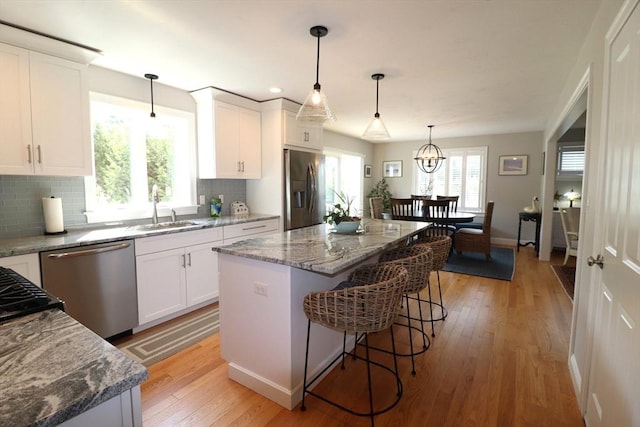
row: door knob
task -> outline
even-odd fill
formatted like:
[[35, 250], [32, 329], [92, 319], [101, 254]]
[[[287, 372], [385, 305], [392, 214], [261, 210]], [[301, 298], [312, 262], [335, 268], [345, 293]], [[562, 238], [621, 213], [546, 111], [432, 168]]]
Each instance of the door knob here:
[[588, 257], [587, 262], [590, 267], [594, 265], [594, 264], [599, 266], [602, 270], [604, 266], [604, 259], [603, 257], [600, 253], [595, 259], [591, 256]]

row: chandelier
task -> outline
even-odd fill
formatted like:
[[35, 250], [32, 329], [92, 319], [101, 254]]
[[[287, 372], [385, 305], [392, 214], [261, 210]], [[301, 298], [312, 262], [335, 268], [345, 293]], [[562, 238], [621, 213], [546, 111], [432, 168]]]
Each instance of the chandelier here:
[[417, 166], [424, 172], [428, 174], [435, 173], [442, 165], [446, 157], [444, 157], [441, 149], [436, 145], [432, 143], [431, 135], [434, 125], [428, 125], [429, 131], [429, 136], [428, 143], [419, 148], [414, 159], [417, 163]]

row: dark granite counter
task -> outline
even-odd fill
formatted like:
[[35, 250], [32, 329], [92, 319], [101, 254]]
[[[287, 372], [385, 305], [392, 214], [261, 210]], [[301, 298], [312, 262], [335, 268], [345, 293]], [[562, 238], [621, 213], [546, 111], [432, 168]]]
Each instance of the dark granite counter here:
[[138, 385], [147, 378], [147, 369], [61, 311], [57, 310], [48, 310], [19, 318], [0, 324], [0, 426], [45, 426], [56, 425], [82, 413]]
[[68, 233], [59, 235], [43, 235], [0, 240], [0, 257], [19, 255], [51, 250], [109, 242], [131, 238], [137, 238], [215, 227], [280, 218], [275, 215], [252, 214], [239, 216], [230, 216], [215, 218], [204, 218], [191, 220], [195, 224], [176, 228], [169, 228], [149, 229], [137, 226], [92, 227], [82, 227], [69, 229]]

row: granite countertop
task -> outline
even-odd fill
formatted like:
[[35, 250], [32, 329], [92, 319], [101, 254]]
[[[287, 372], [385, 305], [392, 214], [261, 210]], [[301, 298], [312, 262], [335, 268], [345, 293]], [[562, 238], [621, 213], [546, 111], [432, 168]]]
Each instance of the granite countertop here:
[[250, 214], [248, 215], [230, 216], [215, 218], [201, 218], [189, 219], [196, 224], [177, 228], [146, 229], [139, 226], [118, 226], [86, 227], [70, 228], [66, 234], [56, 235], [43, 235], [5, 239], [0, 240], [0, 257], [19, 255], [51, 250], [109, 242], [131, 238], [138, 238], [215, 227], [280, 218], [276, 215]]
[[380, 220], [367, 219], [362, 223], [360, 232], [349, 234], [336, 234], [327, 224], [322, 224], [246, 240], [229, 245], [213, 248], [217, 252], [280, 264], [325, 274], [333, 275], [389, 248], [416, 234], [431, 223], [423, 222]]
[[52, 309], [14, 319], [0, 324], [0, 425], [39, 426], [56, 425], [88, 410], [138, 385], [147, 378], [147, 369], [127, 356], [60, 310]]

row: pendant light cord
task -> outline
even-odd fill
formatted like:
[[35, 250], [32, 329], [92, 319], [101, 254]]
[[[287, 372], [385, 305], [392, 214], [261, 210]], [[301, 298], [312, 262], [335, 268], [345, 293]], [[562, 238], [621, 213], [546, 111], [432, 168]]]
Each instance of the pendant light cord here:
[[319, 34], [315, 37], [317, 37], [317, 53], [316, 72], [316, 80], [315, 84], [319, 86], [319, 67], [320, 47], [320, 38], [321, 36]]
[[379, 88], [379, 82], [380, 78], [376, 79], [376, 117], [380, 116], [379, 115], [378, 106]]
[[151, 117], [155, 118], [156, 116], [154, 110], [154, 105], [153, 86], [153, 79], [150, 79], [151, 98], [151, 111], [152, 109], [150, 116]]

